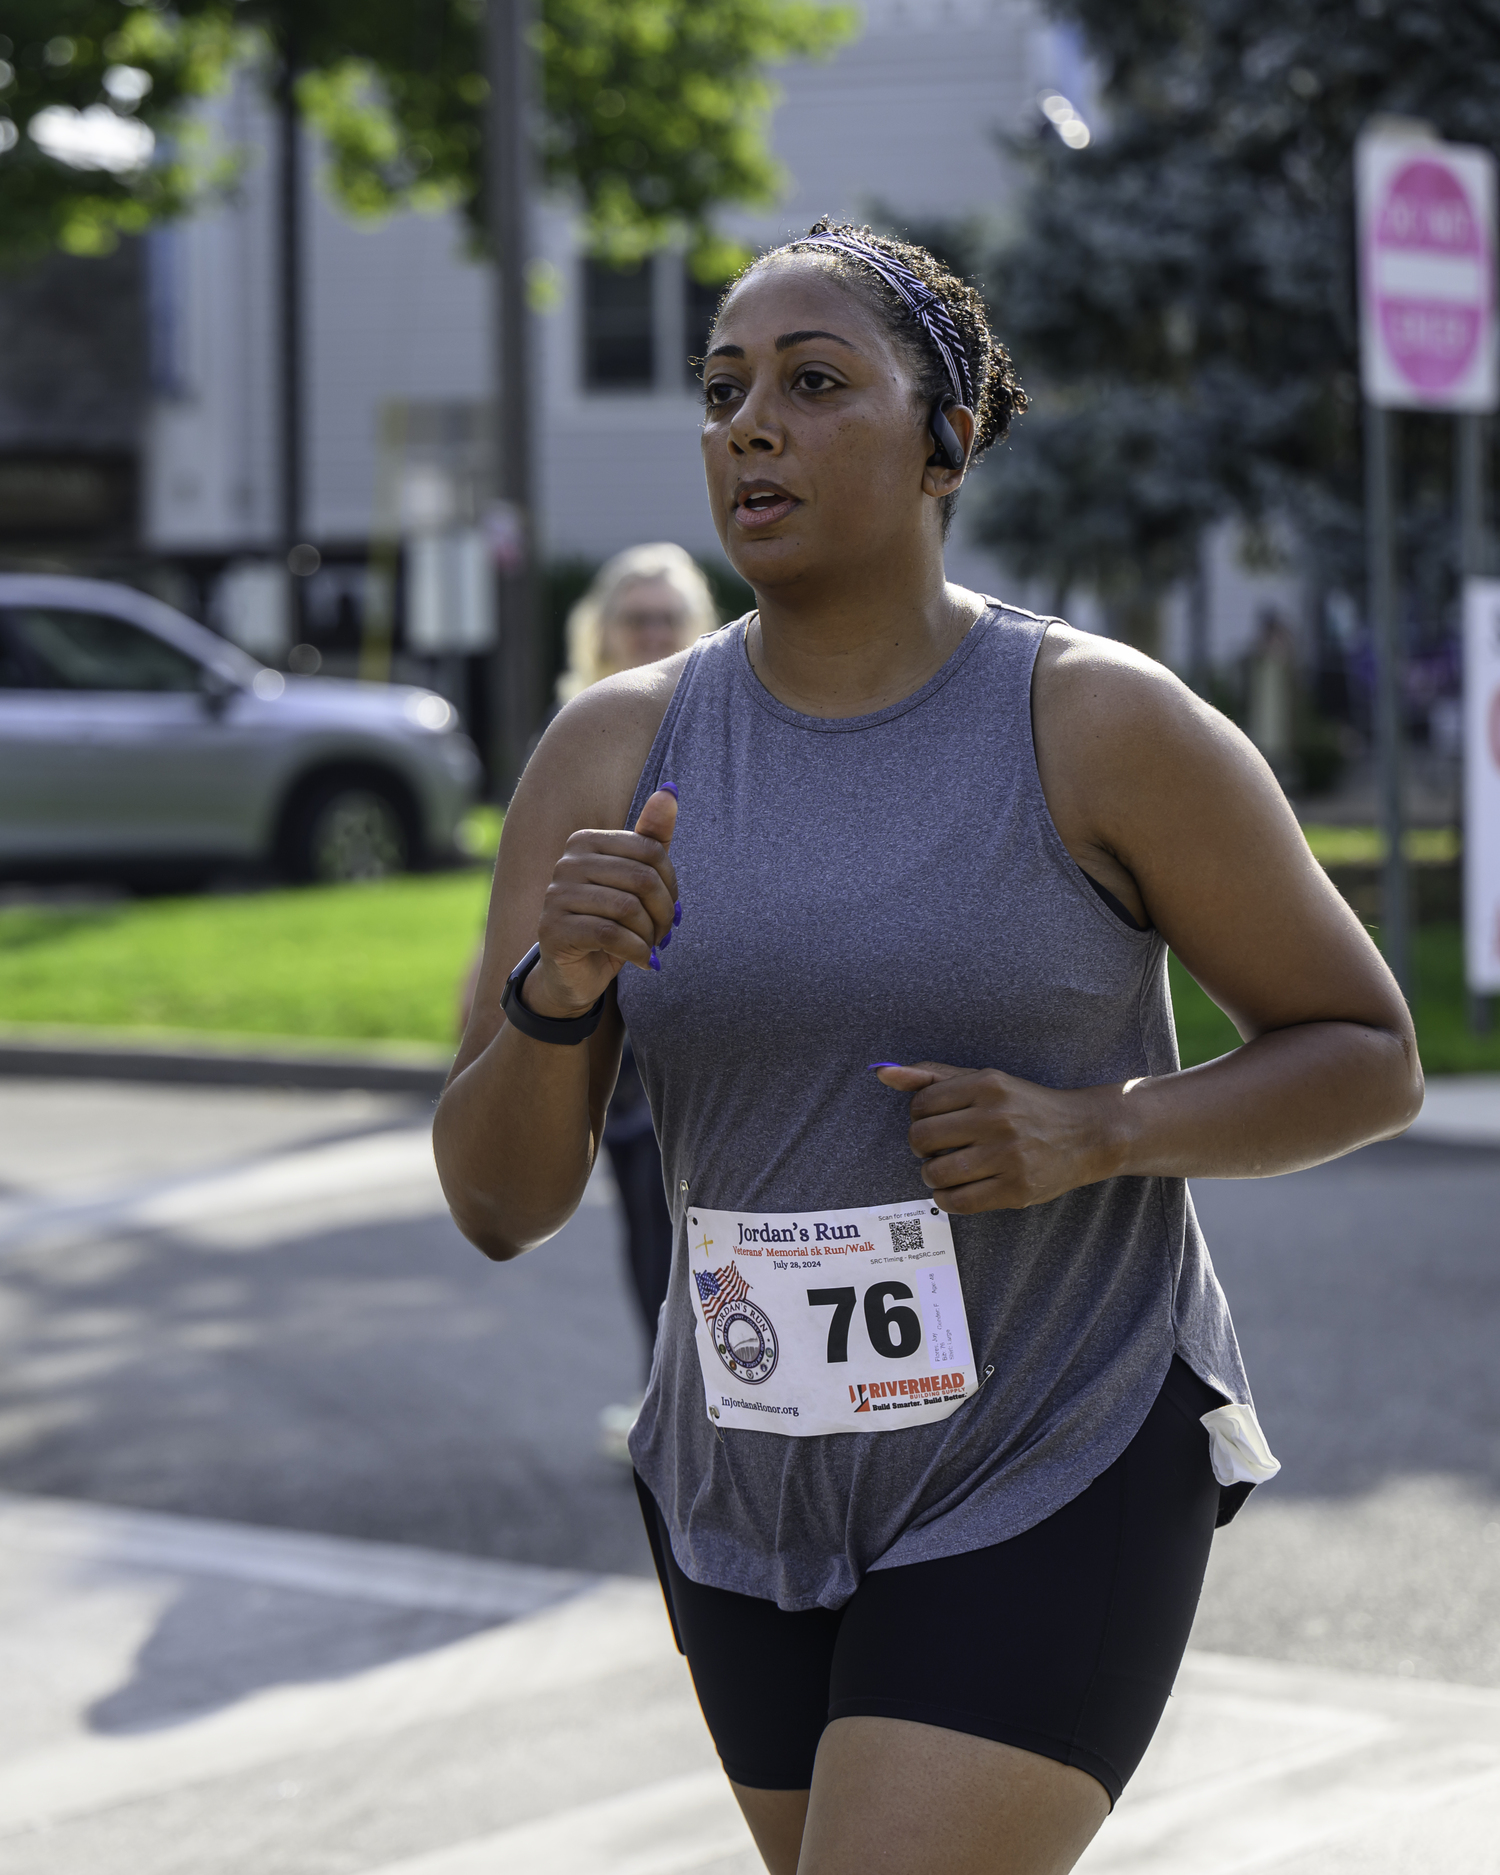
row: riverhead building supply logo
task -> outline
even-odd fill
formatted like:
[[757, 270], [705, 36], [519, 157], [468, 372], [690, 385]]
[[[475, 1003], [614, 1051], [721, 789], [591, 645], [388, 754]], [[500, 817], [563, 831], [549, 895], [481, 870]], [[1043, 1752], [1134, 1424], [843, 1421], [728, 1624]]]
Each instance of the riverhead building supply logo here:
[[718, 1270], [693, 1271], [701, 1307], [718, 1357], [729, 1372], [746, 1384], [757, 1385], [769, 1379], [776, 1367], [780, 1349], [774, 1328], [766, 1313], [748, 1299], [750, 1288], [733, 1260]]
[[946, 1372], [892, 1380], [849, 1384], [849, 1395], [855, 1414], [904, 1409], [930, 1403], [934, 1398], [963, 1399], [967, 1383], [963, 1372]]

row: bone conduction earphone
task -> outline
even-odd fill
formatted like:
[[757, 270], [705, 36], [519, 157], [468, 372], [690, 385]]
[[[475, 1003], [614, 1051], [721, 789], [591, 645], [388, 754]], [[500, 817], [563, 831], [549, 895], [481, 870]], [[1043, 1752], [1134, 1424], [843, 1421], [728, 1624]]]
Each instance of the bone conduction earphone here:
[[953, 470], [963, 469], [966, 461], [965, 451], [946, 415], [947, 410], [955, 407], [957, 400], [950, 396], [937, 400], [933, 407], [929, 426], [931, 434], [937, 446], [927, 466], [944, 466]]

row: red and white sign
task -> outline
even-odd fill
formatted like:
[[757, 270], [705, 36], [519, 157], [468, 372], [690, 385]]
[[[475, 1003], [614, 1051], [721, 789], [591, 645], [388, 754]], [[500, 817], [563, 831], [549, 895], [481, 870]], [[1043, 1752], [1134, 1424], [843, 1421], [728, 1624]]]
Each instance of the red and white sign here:
[[1495, 164], [1488, 151], [1409, 134], [1374, 133], [1360, 140], [1356, 157], [1361, 299], [1361, 376], [1365, 397], [1375, 405], [1441, 411], [1491, 411], [1500, 399], [1496, 333]]
[[1500, 580], [1471, 579], [1464, 584], [1465, 817], [1464, 824], [1464, 877], [1466, 976], [1469, 988], [1480, 995], [1500, 991]]

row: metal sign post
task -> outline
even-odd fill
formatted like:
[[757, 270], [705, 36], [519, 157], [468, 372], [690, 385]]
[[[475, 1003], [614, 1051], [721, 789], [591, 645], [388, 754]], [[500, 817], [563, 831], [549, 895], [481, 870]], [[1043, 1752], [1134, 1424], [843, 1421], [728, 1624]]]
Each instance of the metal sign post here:
[[1386, 850], [1382, 921], [1387, 960], [1409, 1000], [1413, 992], [1409, 940], [1409, 899], [1403, 843], [1403, 691], [1394, 543], [1394, 408], [1474, 414], [1495, 409], [1500, 386], [1496, 350], [1495, 289], [1495, 168], [1488, 151], [1440, 142], [1422, 125], [1387, 122], [1362, 136], [1356, 154], [1362, 385], [1366, 401], [1366, 514], [1370, 613], [1376, 661], [1376, 740], [1381, 812]]
[[[1486, 518], [1489, 419], [1476, 413], [1459, 416], [1455, 469], [1459, 493], [1459, 546], [1464, 589], [1465, 696], [1484, 701], [1500, 690], [1500, 666], [1491, 674], [1490, 667], [1500, 655], [1500, 610], [1490, 575], [1490, 539]], [[1489, 943], [1500, 956], [1500, 881], [1492, 877], [1489, 854], [1500, 851], [1500, 799], [1482, 785], [1490, 776], [1499, 745], [1487, 719], [1466, 732], [1464, 827], [1473, 834], [1464, 841], [1465, 908], [1493, 905], [1494, 917], [1481, 914], [1477, 925], [1466, 916], [1466, 969], [1469, 1027], [1476, 1034], [1488, 1033], [1492, 1020]], [[1495, 621], [1486, 631], [1474, 621], [1485, 618]]]
[[1500, 580], [1472, 579], [1466, 582], [1464, 614], [1465, 794], [1464, 884], [1466, 975], [1472, 997], [1487, 1009], [1487, 999], [1500, 989]]
[[1403, 843], [1404, 809], [1404, 715], [1401, 679], [1402, 663], [1397, 605], [1393, 471], [1393, 418], [1390, 410], [1367, 400], [1364, 411], [1367, 593], [1375, 662], [1374, 726], [1377, 764], [1377, 798], [1385, 849], [1382, 886], [1382, 939], [1385, 957], [1405, 997], [1412, 999], [1409, 932], [1409, 888]]
[[496, 273], [494, 501], [485, 526], [495, 570], [499, 641], [491, 666], [489, 758], [491, 789], [497, 799], [508, 802], [541, 716], [540, 673], [536, 642], [530, 336], [525, 269], [530, 252], [529, 223], [534, 166], [532, 140], [534, 55], [529, 44], [531, 0], [489, 0], [487, 12], [489, 99], [487, 113], [487, 221]]
[[301, 119], [296, 97], [295, 49], [288, 39], [276, 93], [278, 160], [277, 185], [277, 226], [278, 252], [276, 327], [279, 375], [279, 542], [286, 616], [286, 643], [278, 649], [277, 662], [284, 664], [286, 651], [303, 637], [301, 582], [293, 562], [297, 548], [303, 544], [305, 390], [303, 209], [304, 159]]

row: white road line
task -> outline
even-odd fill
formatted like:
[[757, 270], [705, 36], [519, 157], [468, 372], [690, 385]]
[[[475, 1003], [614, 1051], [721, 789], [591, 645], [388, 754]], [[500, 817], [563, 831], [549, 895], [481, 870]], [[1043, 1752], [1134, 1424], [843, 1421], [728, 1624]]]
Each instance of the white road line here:
[[[1243, 1775], [1212, 1775], [1191, 1781], [1184, 1790], [1115, 1813], [1081, 1863], [1079, 1875], [1131, 1871], [1138, 1875], [1266, 1875], [1313, 1850], [1440, 1808], [1500, 1791], [1500, 1768], [1486, 1763], [1455, 1770], [1452, 1740], [1418, 1754], [1401, 1749], [1410, 1787], [1380, 1790], [1362, 1753], [1375, 1736], [1393, 1737], [1400, 1727], [1363, 1725], [1359, 1712], [1326, 1710], [1322, 1715], [1335, 1736], [1269, 1758]], [[752, 1841], [720, 1774], [705, 1772], [660, 1783], [369, 1871], [369, 1875], [698, 1875], [701, 1870], [759, 1870]], [[1278, 1714], [1245, 1700], [1246, 1717], [1274, 1725]], [[1329, 1774], [1338, 1759], [1351, 1760], [1343, 1774]]]
[[[1140, 1777], [1079, 1863], [1082, 1875], [1267, 1875], [1322, 1847], [1350, 1843], [1373, 1827], [1396, 1826], [1435, 1807], [1468, 1801], [1500, 1786], [1500, 1695], [1484, 1689], [1409, 1682], [1189, 1653], [1164, 1730], [1143, 1764]], [[1153, 1757], [1181, 1772], [1170, 1785], [1153, 1772]], [[1443, 1864], [1444, 1875], [1460, 1875], [1460, 1869]]]
[[406, 1546], [0, 1492], [0, 1555], [7, 1549], [47, 1555], [69, 1563], [225, 1578], [383, 1605], [473, 1615], [501, 1622], [529, 1615], [601, 1583], [601, 1576], [456, 1555]]
[[433, 1157], [430, 1127], [422, 1126], [345, 1140], [306, 1151], [279, 1155], [242, 1169], [163, 1191], [139, 1204], [136, 1215], [140, 1228], [161, 1228], [196, 1222], [199, 1218], [286, 1206], [384, 1187], [414, 1183], [430, 1187], [435, 1204], [443, 1204]]
[[[257, 1161], [126, 1188], [87, 1199], [47, 1198], [0, 1203], [0, 1254], [60, 1241], [93, 1240], [154, 1230], [170, 1230], [225, 1217], [308, 1204], [384, 1190], [416, 1188], [436, 1212], [446, 1208], [433, 1159], [429, 1125], [382, 1131], [298, 1151], [277, 1153]], [[612, 1182], [602, 1164], [588, 1183], [582, 1202], [587, 1207], [611, 1206], [615, 1200]]]
[[535, 1699], [676, 1659], [656, 1583], [609, 1580], [557, 1607], [450, 1645], [335, 1680], [269, 1689], [202, 1717], [147, 1733], [90, 1737], [14, 1758], [0, 1766], [0, 1838], [255, 1768], [402, 1733], [438, 1719], [531, 1706]]
[[[1193, 1724], [1211, 1715], [1248, 1745], [1258, 1733], [1278, 1735], [1290, 1724], [1313, 1737], [1240, 1769], [1213, 1769], [1133, 1808], [1128, 1796], [1080, 1864], [1080, 1875], [1264, 1875], [1311, 1851], [1414, 1816], [1500, 1789], [1500, 1769], [1483, 1751], [1456, 1749], [1452, 1735], [1414, 1751], [1398, 1723], [1348, 1707], [1262, 1699], [1189, 1697]], [[752, 1843], [721, 1775], [709, 1772], [676, 1778], [371, 1870], [367, 1875], [699, 1875], [699, 1871], [759, 1870]], [[1392, 1750], [1394, 1764], [1371, 1756], [1377, 1742]]]
[[[571, 1576], [377, 1545], [113, 1509], [0, 1496], [0, 1558], [56, 1559], [57, 1593], [140, 1569], [182, 1577], [221, 1574], [335, 1595], [495, 1615], [521, 1611], [529, 1596], [568, 1594], [558, 1605], [447, 1646], [336, 1679], [263, 1689], [225, 1708], [147, 1733], [83, 1736], [0, 1764], [0, 1838], [169, 1795], [276, 1764], [304, 1762], [471, 1714], [526, 1727], [541, 1700], [553, 1713], [555, 1751], [568, 1753], [567, 1694], [593, 1710], [608, 1695], [623, 1736], [640, 1727], [645, 1710], [687, 1711], [693, 1697], [653, 1583]], [[1370, 1875], [1412, 1875], [1400, 1862], [1402, 1828], [1432, 1842], [1442, 1875], [1494, 1875], [1493, 1842], [1485, 1835], [1482, 1860], [1443, 1858], [1447, 1817], [1481, 1818], [1500, 1803], [1500, 1692], [1189, 1653], [1167, 1721], [1132, 1788], [1081, 1863], [1079, 1875], [1268, 1875], [1325, 1854], [1349, 1870], [1371, 1845]], [[556, 1812], [379, 1868], [374, 1875], [753, 1875], [757, 1862], [722, 1776], [705, 1770]]]
[[435, 1206], [443, 1205], [432, 1154], [429, 1126], [390, 1130], [291, 1152], [272, 1154], [258, 1161], [130, 1187], [81, 1201], [55, 1197], [9, 1204], [0, 1213], [0, 1251], [33, 1246], [50, 1239], [112, 1236], [181, 1226], [224, 1215], [304, 1203], [366, 1190], [415, 1183], [430, 1186]]
[[746, 1875], [764, 1868], [723, 1774], [716, 1770], [685, 1775], [369, 1871], [367, 1875], [686, 1875], [742, 1857]]
[[[1443, 1775], [1454, 1753], [1451, 1741], [1435, 1752], [1421, 1755], [1412, 1765], [1425, 1779], [1417, 1789], [1391, 1791], [1353, 1765], [1344, 1776], [1326, 1777], [1310, 1788], [1307, 1773], [1318, 1765], [1303, 1766], [1298, 1777], [1267, 1781], [1246, 1804], [1199, 1802], [1192, 1815], [1180, 1812], [1176, 1828], [1126, 1833], [1112, 1817], [1078, 1865], [1080, 1875], [1270, 1875], [1309, 1854], [1381, 1830], [1393, 1830], [1408, 1819], [1500, 1790], [1500, 1768], [1493, 1763], [1452, 1776]], [[1426, 1865], [1433, 1875], [1468, 1875], [1443, 1859]]]
[[[1373, 1790], [1340, 1792], [1322, 1806], [1322, 1819], [1280, 1817], [1260, 1849], [1214, 1868], [1211, 1875], [1266, 1875], [1315, 1849], [1330, 1849], [1351, 1838], [1368, 1835], [1372, 1829], [1387, 1833], [1405, 1821], [1439, 1809], [1447, 1809], [1479, 1797], [1500, 1797], [1500, 1767], [1429, 1782], [1423, 1788], [1395, 1795]], [[1183, 1859], [1176, 1870], [1159, 1860], [1153, 1864], [1153, 1875], [1205, 1875], [1201, 1852], [1191, 1863]], [[1434, 1875], [1467, 1875], [1435, 1844], [1436, 1857], [1429, 1866]], [[1492, 1875], [1500, 1862], [1488, 1857], [1482, 1875]], [[1401, 1875], [1417, 1875], [1408, 1865]], [[1481, 1875], [1477, 1866], [1471, 1875]]]
[[1197, 1827], [1210, 1814], [1230, 1823], [1244, 1807], [1253, 1815], [1261, 1808], [1265, 1787], [1280, 1779], [1295, 1779], [1400, 1736], [1401, 1726], [1387, 1717], [1334, 1706], [1207, 1694], [1191, 1700], [1191, 1721], [1200, 1734], [1211, 1724], [1221, 1749], [1226, 1742], [1236, 1754], [1227, 1764], [1218, 1762], [1218, 1753], [1205, 1754], [1195, 1775], [1179, 1785], [1147, 1794], [1138, 1788], [1130, 1788], [1079, 1866], [1088, 1875], [1173, 1867], [1168, 1853], [1178, 1837], [1197, 1842]]

